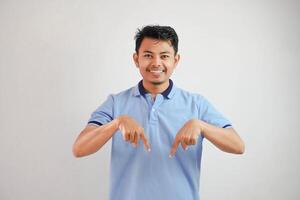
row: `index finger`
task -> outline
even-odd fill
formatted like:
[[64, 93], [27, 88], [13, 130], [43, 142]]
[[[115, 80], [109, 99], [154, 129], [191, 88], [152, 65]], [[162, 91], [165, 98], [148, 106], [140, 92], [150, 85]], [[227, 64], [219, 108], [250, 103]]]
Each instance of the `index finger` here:
[[175, 137], [175, 139], [173, 143], [169, 157], [171, 158], [172, 157], [176, 154], [177, 149], [179, 145], [180, 141], [179, 137]]
[[142, 129], [141, 136], [140, 134], [143, 143], [147, 151], [151, 151], [150, 144], [149, 146], [148, 140], [145, 135], [144, 131]]

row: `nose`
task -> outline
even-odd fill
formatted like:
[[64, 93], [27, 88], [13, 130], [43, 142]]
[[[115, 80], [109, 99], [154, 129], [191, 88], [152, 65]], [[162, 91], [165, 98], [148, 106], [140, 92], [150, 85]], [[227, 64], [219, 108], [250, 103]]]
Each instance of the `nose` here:
[[152, 62], [152, 66], [155, 67], [160, 67], [161, 65], [161, 60], [159, 56], [157, 56], [153, 58]]

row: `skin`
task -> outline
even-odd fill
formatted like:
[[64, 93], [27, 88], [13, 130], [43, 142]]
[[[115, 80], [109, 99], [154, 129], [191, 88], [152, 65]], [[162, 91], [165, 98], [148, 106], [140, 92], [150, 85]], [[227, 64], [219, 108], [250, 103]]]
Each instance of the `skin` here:
[[[180, 55], [175, 53], [174, 49], [169, 41], [160, 40], [149, 38], [144, 38], [138, 52], [133, 54], [133, 59], [143, 79], [143, 86], [151, 95], [154, 100], [157, 94], [161, 93], [169, 87], [169, 79], [177, 65], [180, 59]], [[151, 148], [143, 128], [132, 118], [126, 115], [122, 115], [104, 125], [97, 127], [93, 125], [87, 125], [80, 133], [73, 146], [73, 152], [74, 156], [79, 157], [86, 156], [96, 152], [119, 130], [121, 131], [124, 141], [131, 143], [134, 147], [138, 147], [138, 141], [142, 140], [145, 149], [150, 152]], [[180, 143], [184, 150], [187, 150], [187, 147], [191, 145], [196, 145], [198, 138], [201, 134], [212, 143], [221, 150], [229, 153], [242, 154], [245, 148], [242, 140], [233, 128], [219, 128], [197, 119], [189, 119], [177, 133], [172, 146], [170, 149], [170, 158], [175, 155]]]

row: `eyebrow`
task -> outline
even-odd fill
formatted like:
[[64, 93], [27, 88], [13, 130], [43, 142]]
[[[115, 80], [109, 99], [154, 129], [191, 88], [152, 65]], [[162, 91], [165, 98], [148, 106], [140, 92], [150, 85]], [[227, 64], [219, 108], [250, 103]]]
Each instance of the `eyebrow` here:
[[[163, 51], [165, 52], [161, 52], [160, 54], [172, 54], [168, 51]], [[145, 53], [149, 53], [153, 54], [153, 52], [146, 50], [142, 52]]]

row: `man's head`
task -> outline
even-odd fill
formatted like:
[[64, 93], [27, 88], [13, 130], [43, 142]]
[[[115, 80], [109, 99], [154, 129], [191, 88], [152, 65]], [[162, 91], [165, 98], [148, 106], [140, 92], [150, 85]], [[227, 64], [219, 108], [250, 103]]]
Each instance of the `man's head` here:
[[178, 51], [178, 37], [174, 29], [168, 26], [160, 26], [156, 25], [154, 26], [147, 26], [138, 31], [135, 36], [136, 44], [136, 52], [133, 56], [134, 61], [142, 76], [145, 84], [160, 85], [168, 83], [170, 77], [180, 58]]

